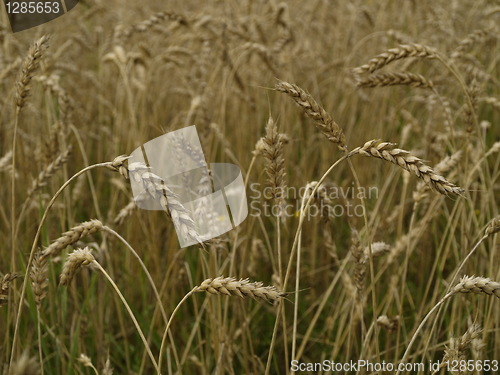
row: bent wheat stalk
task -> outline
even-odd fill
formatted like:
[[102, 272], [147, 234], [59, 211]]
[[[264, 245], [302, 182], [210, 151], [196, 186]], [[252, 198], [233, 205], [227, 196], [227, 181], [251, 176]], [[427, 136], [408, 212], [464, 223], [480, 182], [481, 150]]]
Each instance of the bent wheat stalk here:
[[[467, 293], [484, 294], [500, 298], [500, 282], [493, 281], [488, 278], [472, 276], [463, 276], [459, 282], [429, 311], [420, 324], [412, 337], [400, 362], [404, 363], [418, 335], [427, 321], [434, 311], [450, 298], [459, 293]], [[396, 375], [400, 374], [402, 370], [398, 370]]]
[[173, 319], [176, 313], [184, 302], [193, 294], [197, 292], [206, 292], [213, 295], [237, 296], [241, 298], [251, 298], [257, 301], [263, 301], [271, 303], [278, 301], [287, 296], [287, 293], [283, 292], [274, 286], [266, 286], [261, 282], [252, 282], [248, 279], [242, 279], [238, 280], [232, 277], [228, 277], [218, 276], [220, 277], [206, 279], [198, 286], [196, 286], [184, 296], [174, 309], [163, 334], [158, 361], [158, 374], [160, 373], [162, 360], [162, 355], [166, 338]]
[[131, 318], [139, 334], [148, 353], [155, 370], [159, 373], [159, 368], [140, 326], [125, 298], [116, 284], [109, 275], [91, 253], [88, 247], [76, 250], [68, 256], [68, 258], [63, 267], [60, 281], [61, 285], [69, 285], [76, 272], [81, 266], [94, 265], [106, 278], [110, 283], [122, 302]]
[[18, 306], [14, 329], [14, 333], [9, 364], [9, 368], [11, 368], [14, 359], [14, 355], [17, 347], [17, 343], [20, 320], [22, 312], [22, 308], [24, 305], [23, 300], [24, 300], [29, 279], [28, 275], [33, 262], [33, 259], [35, 255], [37, 244], [40, 237], [41, 231], [46, 220], [51, 207], [53, 206], [56, 200], [68, 185], [81, 175], [93, 169], [101, 167], [106, 167], [115, 171], [118, 171], [124, 168], [124, 161], [128, 158], [125, 156], [120, 156], [109, 162], [99, 163], [86, 167], [74, 175], [60, 187], [58, 191], [54, 195], [46, 207], [37, 229], [26, 267], [25, 275], [19, 300], [21, 301]]

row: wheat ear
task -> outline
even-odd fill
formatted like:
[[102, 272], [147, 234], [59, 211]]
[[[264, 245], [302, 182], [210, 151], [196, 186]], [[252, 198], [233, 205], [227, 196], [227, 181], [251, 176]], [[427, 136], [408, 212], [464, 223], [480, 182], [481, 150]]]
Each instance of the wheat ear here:
[[390, 49], [380, 54], [373, 58], [366, 64], [356, 68], [353, 70], [355, 74], [372, 73], [377, 70], [378, 70], [392, 62], [403, 59], [413, 57], [428, 58], [432, 58], [436, 57], [436, 52], [432, 48], [418, 44], [405, 44], [398, 47]]
[[335, 122], [327, 111], [315, 101], [313, 97], [298, 86], [284, 81], [279, 81], [275, 86], [275, 90], [285, 93], [293, 99], [297, 105], [301, 107], [306, 115], [315, 121], [316, 125], [321, 132], [326, 136], [328, 140], [336, 144], [341, 150], [347, 149], [345, 135], [339, 125]]
[[128, 172], [131, 178], [137, 182], [142, 184], [146, 192], [154, 199], [159, 202], [162, 208], [171, 215], [172, 220], [182, 236], [191, 242], [202, 243], [202, 240], [197, 231], [196, 226], [191, 216], [191, 214], [180, 201], [176, 193], [166, 186], [162, 178], [151, 172], [151, 168], [140, 162], [135, 162], [128, 165]]
[[288, 294], [282, 292], [274, 286], [266, 286], [261, 282], [252, 282], [247, 279], [243, 279], [237, 280], [231, 277], [218, 277], [213, 279], [207, 279], [200, 284], [196, 289], [195, 292], [207, 292], [214, 295], [218, 295], [237, 296], [242, 298], [247, 297], [251, 298], [255, 300], [260, 300], [271, 303], [276, 301], [286, 296]]
[[[468, 329], [462, 336], [457, 338], [453, 336], [450, 340], [450, 344], [446, 347], [445, 352], [442, 363], [440, 367], [444, 367], [448, 364], [450, 364], [454, 361], [466, 361], [467, 359], [466, 353], [471, 347], [473, 341], [479, 338], [482, 332], [480, 326], [476, 324], [472, 324]], [[451, 371], [452, 374], [457, 375], [462, 375], [466, 373], [460, 371]]]
[[366, 87], [368, 88], [401, 85], [415, 87], [432, 89], [434, 86], [433, 82], [419, 74], [415, 74], [407, 72], [384, 72], [380, 73], [375, 73], [365, 77], [357, 77], [356, 81], [357, 87]]
[[259, 142], [261, 146], [259, 146], [261, 155], [266, 159], [266, 165], [265, 169], [268, 177], [268, 182], [271, 189], [271, 196], [276, 206], [280, 208], [280, 212], [282, 211], [285, 200], [284, 194], [286, 187], [285, 176], [286, 176], [284, 164], [283, 149], [283, 144], [286, 143], [286, 136], [279, 133], [276, 125], [272, 118], [270, 117], [266, 126], [266, 136], [261, 138]]
[[16, 86], [16, 92], [15, 101], [18, 111], [19, 111], [25, 106], [27, 97], [29, 95], [31, 78], [32, 80], [34, 73], [39, 69], [39, 62], [43, 54], [44, 50], [48, 47], [49, 37], [44, 35], [33, 44], [30, 48], [28, 54], [23, 63]]
[[16, 278], [20, 277], [19, 275], [11, 273], [6, 273], [0, 282], [0, 306], [7, 303], [8, 301], [8, 297], [10, 286], [10, 285]]
[[424, 164], [422, 160], [412, 155], [407, 151], [402, 149], [396, 148], [396, 144], [387, 142], [382, 142], [378, 140], [369, 140], [361, 147], [354, 149], [350, 154], [358, 153], [365, 156], [374, 157], [391, 162], [412, 173], [423, 180], [426, 184], [434, 190], [442, 194], [448, 194], [461, 195], [465, 190], [447, 181], [444, 177], [438, 174], [430, 167]]
[[65, 232], [58, 238], [46, 248], [42, 251], [42, 257], [53, 256], [57, 255], [68, 246], [73, 244], [85, 237], [96, 232], [104, 230], [104, 225], [98, 220], [89, 220], [91, 221], [84, 222], [76, 226]]

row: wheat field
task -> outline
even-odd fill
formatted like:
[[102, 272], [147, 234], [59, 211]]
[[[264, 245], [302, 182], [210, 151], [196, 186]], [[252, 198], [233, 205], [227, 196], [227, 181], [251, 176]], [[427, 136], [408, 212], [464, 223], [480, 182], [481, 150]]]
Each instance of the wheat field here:
[[[12, 34], [5, 11], [0, 11], [0, 177], [4, 182], [0, 196], [0, 374], [411, 374], [500, 374], [500, 55], [499, 42], [500, 2], [487, 0], [381, 1], [278, 0], [129, 2], [112, 0], [83, 0], [67, 14], [45, 24]], [[192, 210], [145, 165], [130, 162], [127, 155], [150, 140], [195, 124], [206, 161], [238, 165], [246, 188], [248, 215], [244, 222], [221, 236], [207, 240], [200, 235]], [[131, 181], [141, 184], [162, 209], [142, 210], [134, 202]], [[196, 243], [182, 249], [177, 235]]]

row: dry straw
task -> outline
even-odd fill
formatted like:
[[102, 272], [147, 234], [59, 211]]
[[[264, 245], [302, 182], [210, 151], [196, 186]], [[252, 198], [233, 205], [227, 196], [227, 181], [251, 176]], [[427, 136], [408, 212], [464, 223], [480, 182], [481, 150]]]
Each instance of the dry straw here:
[[306, 115], [315, 121], [316, 125], [321, 132], [326, 136], [328, 140], [336, 144], [341, 150], [345, 150], [347, 147], [344, 133], [338, 124], [334, 121], [329, 113], [321, 106], [317, 103], [313, 97], [298, 86], [284, 81], [279, 81], [275, 86], [275, 90], [285, 93], [293, 99], [299, 107], [301, 107]]
[[430, 187], [434, 190], [442, 194], [462, 195], [464, 190], [447, 181], [444, 177], [438, 174], [430, 167], [424, 164], [422, 160], [412, 155], [408, 151], [397, 148], [394, 143], [384, 142], [377, 140], [371, 140], [366, 142], [363, 146], [352, 151], [351, 154], [358, 153], [365, 156], [374, 157], [388, 161], [414, 174], [421, 179]]

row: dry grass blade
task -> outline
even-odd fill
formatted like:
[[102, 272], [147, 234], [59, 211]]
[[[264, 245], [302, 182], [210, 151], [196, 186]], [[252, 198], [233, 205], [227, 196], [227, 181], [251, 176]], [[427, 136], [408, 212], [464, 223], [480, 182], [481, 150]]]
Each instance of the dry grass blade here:
[[321, 106], [317, 103], [313, 97], [298, 86], [284, 81], [279, 81], [275, 86], [275, 90], [285, 93], [293, 99], [299, 107], [301, 107], [306, 115], [315, 121], [318, 128], [327, 138], [330, 141], [336, 144], [342, 150], [346, 150], [346, 140], [343, 131], [337, 123], [332, 118], [328, 112]]
[[425, 182], [430, 187], [441, 194], [445, 194], [461, 195], [464, 190], [447, 181], [444, 177], [438, 174], [430, 167], [426, 165], [418, 158], [411, 155], [408, 151], [397, 148], [395, 144], [387, 142], [382, 142], [378, 140], [371, 140], [366, 142], [363, 146], [352, 151], [351, 153], [358, 153], [365, 156], [374, 157], [388, 161], [414, 174]]
[[355, 74], [372, 73], [378, 70], [392, 62], [403, 59], [413, 57], [428, 58], [432, 58], [436, 57], [436, 52], [432, 48], [419, 44], [405, 44], [398, 47], [390, 49], [383, 53], [378, 55], [370, 60], [367, 64], [358, 67], [353, 70]]
[[356, 81], [357, 87], [366, 87], [368, 88], [401, 85], [415, 87], [432, 89], [434, 86], [433, 82], [420, 75], [407, 72], [384, 72], [372, 74], [366, 77], [357, 77]]
[[255, 300], [261, 300], [272, 303], [286, 296], [288, 294], [281, 291], [277, 288], [273, 286], [266, 286], [261, 282], [251, 282], [247, 279], [242, 279], [238, 280], [231, 277], [226, 278], [221, 276], [213, 279], [207, 279], [194, 289], [197, 292], [207, 292], [211, 294], [217, 295], [238, 296], [243, 298], [245, 297], [249, 297]]

